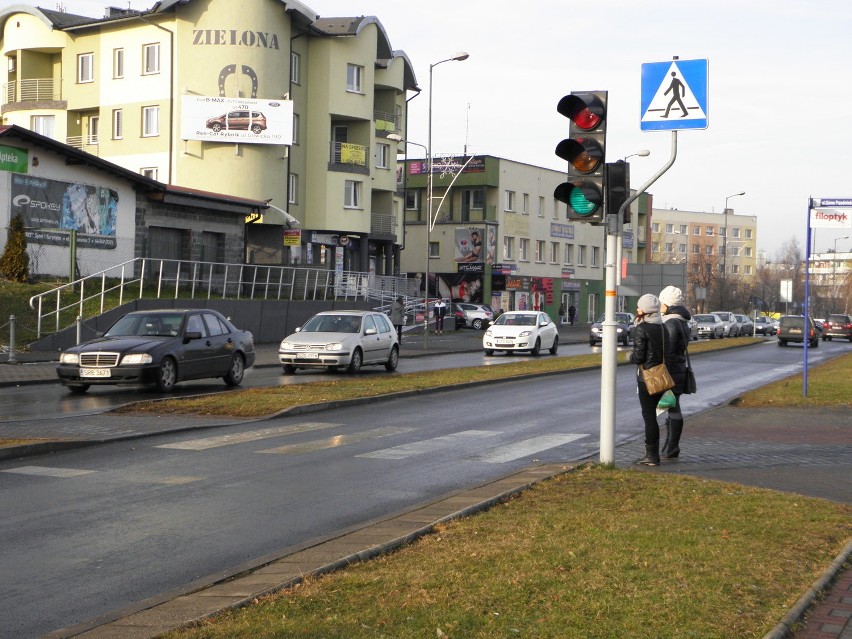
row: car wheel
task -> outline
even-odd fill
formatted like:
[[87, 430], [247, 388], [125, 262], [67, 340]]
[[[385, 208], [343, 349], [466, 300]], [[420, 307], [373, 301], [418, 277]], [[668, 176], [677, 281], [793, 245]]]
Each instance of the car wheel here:
[[347, 372], [352, 373], [357, 373], [361, 369], [363, 356], [361, 350], [358, 348], [356, 348], [353, 353], [351, 360], [347, 368]]
[[211, 127], [211, 128], [214, 133], [218, 133], [222, 130], [222, 125], [219, 123], [214, 123]]
[[622, 340], [621, 339], [621, 344], [626, 347], [627, 346], [629, 345], [629, 338], [626, 334]]
[[778, 342], [778, 346], [781, 347], [786, 346], [786, 342], [784, 340], [780, 340], [779, 338]]
[[481, 318], [478, 318], [474, 319], [472, 324], [474, 329], [479, 330], [483, 329], [483, 322]]
[[168, 392], [173, 390], [177, 382], [177, 366], [174, 360], [170, 357], [165, 357], [158, 368], [156, 382], [157, 388], [162, 392]]
[[555, 355], [557, 354], [558, 350], [559, 341], [558, 336], [556, 336], [550, 349], [549, 350], [550, 354]]
[[263, 130], [261, 126], [257, 124], [256, 124], [251, 127], [251, 130], [254, 134], [259, 135], [262, 131]]
[[295, 373], [296, 369], [293, 365], [288, 364], [284, 364], [283, 367], [283, 373], [286, 375], [291, 375]]
[[533, 348], [531, 349], [530, 353], [531, 355], [536, 357], [540, 355], [541, 347], [541, 342], [540, 338], [537, 338]]
[[596, 345], [596, 341], [592, 339], [589, 340], [589, 344], [592, 348], [593, 347]]
[[819, 346], [819, 339], [815, 339], [811, 341], [810, 346], [813, 348], [818, 348]]
[[484, 352], [485, 356], [491, 357], [494, 353], [494, 350], [486, 349]]
[[69, 385], [68, 387], [69, 391], [73, 394], [83, 394], [87, 392], [91, 385], [85, 384], [76, 384], [74, 385]]
[[236, 386], [240, 384], [244, 376], [245, 368], [245, 361], [241, 353], [235, 353], [232, 358], [231, 364], [227, 374], [223, 377], [225, 382], [228, 386]]
[[399, 357], [399, 351], [397, 346], [393, 346], [389, 357], [385, 365], [386, 371], [395, 371], [398, 365]]

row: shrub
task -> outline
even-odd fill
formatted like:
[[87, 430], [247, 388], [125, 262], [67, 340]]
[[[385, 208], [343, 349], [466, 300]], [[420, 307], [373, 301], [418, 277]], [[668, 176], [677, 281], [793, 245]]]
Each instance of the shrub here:
[[7, 243], [0, 261], [0, 275], [14, 282], [27, 282], [29, 277], [29, 256], [27, 252], [27, 248], [24, 223], [21, 215], [17, 215], [11, 221]]

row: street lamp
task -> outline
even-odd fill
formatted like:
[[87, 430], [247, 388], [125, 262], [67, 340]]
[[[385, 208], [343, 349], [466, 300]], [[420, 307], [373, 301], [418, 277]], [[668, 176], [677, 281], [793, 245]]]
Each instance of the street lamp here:
[[644, 149], [632, 154], [627, 155], [623, 158], [625, 162], [628, 158], [635, 156], [646, 157], [650, 155], [650, 150]]
[[734, 197], [745, 195], [745, 192], [741, 192], [726, 196], [724, 212], [725, 217], [724, 224], [723, 249], [723, 274], [720, 304], [721, 304], [723, 311], [725, 308], [725, 294], [727, 275], [727, 247], [728, 225], [728, 200]]
[[429, 65], [429, 95], [428, 114], [427, 159], [428, 172], [427, 183], [427, 209], [426, 232], [426, 257], [424, 273], [425, 296], [424, 301], [424, 337], [423, 341], [424, 349], [428, 346], [429, 309], [428, 305], [429, 295], [429, 270], [430, 248], [430, 236], [432, 224], [432, 210], [434, 179], [433, 166], [432, 139], [433, 68], [448, 61], [465, 61], [470, 55], [465, 52], [458, 52], [453, 56]]

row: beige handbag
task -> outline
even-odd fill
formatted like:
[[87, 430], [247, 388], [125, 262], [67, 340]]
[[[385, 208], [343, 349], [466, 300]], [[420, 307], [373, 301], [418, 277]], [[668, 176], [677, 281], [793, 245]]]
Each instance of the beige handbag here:
[[665, 362], [665, 354], [666, 330], [664, 325], [662, 325], [662, 343], [663, 363], [647, 369], [643, 367], [641, 369], [642, 375], [649, 395], [655, 395], [661, 393], [674, 387], [675, 383], [669, 372]]

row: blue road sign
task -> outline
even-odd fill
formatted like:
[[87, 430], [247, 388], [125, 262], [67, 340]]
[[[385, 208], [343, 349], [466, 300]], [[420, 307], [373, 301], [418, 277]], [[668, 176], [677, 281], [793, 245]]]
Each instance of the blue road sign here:
[[673, 60], [665, 62], [647, 63], [642, 64], [641, 81], [641, 130], [646, 131], [693, 129], [706, 129], [708, 125], [708, 59], [697, 59], [695, 60]]

